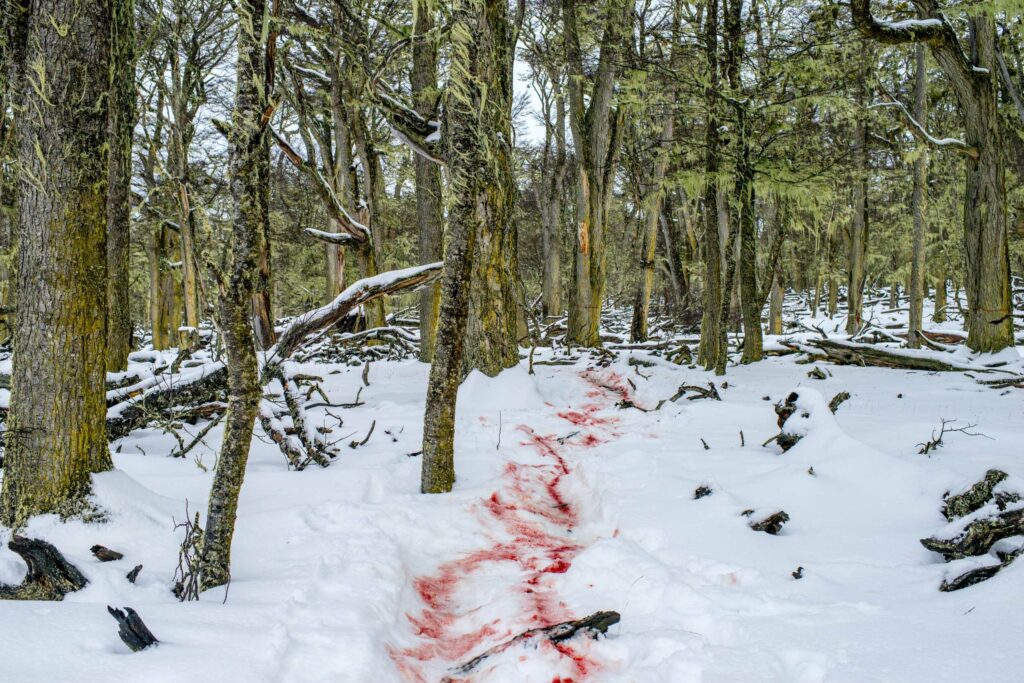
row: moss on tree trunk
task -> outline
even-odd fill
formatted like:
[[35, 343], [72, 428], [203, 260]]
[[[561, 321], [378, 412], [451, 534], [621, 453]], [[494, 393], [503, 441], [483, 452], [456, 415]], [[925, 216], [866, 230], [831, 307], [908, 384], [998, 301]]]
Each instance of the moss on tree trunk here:
[[21, 179], [18, 229], [17, 308], [18, 331], [14, 339], [11, 407], [0, 514], [3, 523], [15, 525], [38, 513], [70, 511], [70, 505], [87, 491], [91, 473], [111, 468], [105, 428], [105, 393], [107, 274], [106, 232], [108, 167], [107, 140], [107, 90], [109, 82], [111, 9], [118, 3], [83, 3], [72, 0], [41, 0], [33, 3], [28, 22], [24, 108], [19, 122]]

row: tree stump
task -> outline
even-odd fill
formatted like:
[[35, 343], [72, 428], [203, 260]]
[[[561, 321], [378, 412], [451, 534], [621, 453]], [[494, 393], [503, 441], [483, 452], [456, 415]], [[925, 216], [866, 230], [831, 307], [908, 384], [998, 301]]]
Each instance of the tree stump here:
[[67, 593], [77, 591], [87, 585], [88, 581], [75, 566], [69, 563], [54, 546], [47, 542], [15, 535], [8, 544], [9, 549], [21, 556], [29, 568], [21, 584], [14, 586], [0, 584], [0, 599], [37, 600], [62, 600]]

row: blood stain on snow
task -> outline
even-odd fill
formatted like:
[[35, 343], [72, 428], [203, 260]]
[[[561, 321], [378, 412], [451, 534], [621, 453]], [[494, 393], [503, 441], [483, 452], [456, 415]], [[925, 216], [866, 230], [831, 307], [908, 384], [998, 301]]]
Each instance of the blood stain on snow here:
[[578, 410], [571, 409], [558, 412], [557, 416], [577, 426], [588, 427], [606, 426], [618, 422], [617, 418], [609, 416], [601, 416], [597, 414], [602, 408], [599, 404], [586, 404]]
[[[503, 470], [501, 487], [473, 507], [486, 529], [491, 545], [439, 566], [433, 574], [417, 577], [412, 584], [424, 606], [420, 613], [406, 616], [421, 644], [403, 649], [389, 648], [390, 655], [403, 677], [414, 683], [427, 682], [427, 664], [446, 669], [527, 629], [548, 626], [575, 618], [557, 592], [553, 576], [566, 573], [582, 547], [569, 535], [579, 521], [579, 511], [562, 490], [562, 483], [572, 470], [561, 452], [563, 445], [556, 436], [539, 434], [523, 424], [518, 429], [525, 436], [521, 444], [534, 450], [542, 459], [538, 464], [508, 462]], [[485, 565], [510, 565], [510, 574], [519, 577], [523, 599], [521, 613], [479, 624], [478, 604], [461, 604], [457, 597], [461, 585]], [[567, 643], [544, 641], [541, 646], [572, 662], [577, 678], [555, 676], [551, 683], [581, 683], [599, 664]], [[628, 401], [630, 393], [620, 375], [610, 371], [600, 375], [587, 370], [582, 377], [596, 388], [588, 394], [595, 398], [610, 392]], [[590, 403], [577, 410], [558, 411], [557, 416], [581, 427], [598, 427], [618, 423], [618, 418], [598, 415], [601, 405]], [[586, 432], [574, 445], [588, 448], [603, 443], [599, 437]]]

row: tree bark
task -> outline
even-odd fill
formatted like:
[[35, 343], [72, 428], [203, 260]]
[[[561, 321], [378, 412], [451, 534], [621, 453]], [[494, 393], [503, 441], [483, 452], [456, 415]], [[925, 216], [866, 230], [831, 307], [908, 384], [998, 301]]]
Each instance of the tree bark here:
[[511, 129], [512, 28], [508, 19], [508, 6], [504, 0], [455, 0], [451, 18], [452, 54], [451, 79], [446, 90], [446, 117], [443, 138], [453, 200], [449, 210], [449, 242], [446, 256], [436, 345], [427, 392], [424, 425], [421, 491], [425, 493], [450, 492], [455, 480], [453, 461], [456, 401], [464, 364], [463, 359], [468, 333], [475, 258], [493, 256], [491, 248], [477, 248], [477, 236], [486, 234], [485, 245], [493, 248], [495, 238], [504, 232], [511, 217]]
[[946, 277], [943, 269], [936, 279], [935, 287], [934, 310], [932, 317], [932, 321], [936, 323], [946, 322], [947, 318], [947, 309], [948, 305], [947, 292], [948, 281]]
[[[676, 95], [674, 86], [669, 89], [664, 105], [667, 109], [655, 153], [654, 166], [644, 202], [645, 220], [639, 258], [640, 277], [634, 301], [631, 329], [632, 342], [646, 341], [648, 334], [648, 322], [655, 271], [655, 258], [659, 225], [662, 213], [664, 194], [663, 184], [667, 169], [674, 135]], [[671, 36], [679, 35], [681, 20], [681, 4], [676, 2], [673, 7]], [[669, 57], [669, 68], [677, 72], [679, 51], [674, 41]]]
[[718, 183], [720, 143], [717, 90], [719, 86], [718, 47], [718, 0], [708, 0], [705, 21], [705, 50], [708, 69], [708, 84], [705, 89], [705, 106], [707, 119], [705, 125], [705, 189], [703, 203], [705, 230], [702, 245], [702, 255], [704, 263], [704, 308], [701, 323], [701, 333], [698, 357], [700, 363], [708, 370], [718, 367], [720, 357], [727, 353], [724, 330], [721, 326], [720, 312], [723, 298], [722, 279], [722, 242], [719, 230]]
[[561, 234], [563, 217], [562, 210], [566, 170], [568, 166], [565, 131], [565, 97], [561, 81], [561, 70], [556, 66], [548, 65], [548, 74], [552, 89], [552, 98], [555, 109], [555, 119], [553, 124], [546, 119], [544, 172], [537, 195], [542, 211], [542, 239], [543, 261], [542, 286], [542, 312], [545, 317], [562, 315], [563, 311]]
[[135, 103], [135, 0], [120, 0], [112, 5], [110, 110], [108, 123], [110, 139], [107, 218], [107, 335], [106, 366], [108, 371], [116, 372], [127, 369], [127, 358], [131, 349], [132, 329], [129, 300], [130, 230], [131, 153], [134, 127], [136, 122]]
[[576, 0], [562, 0], [569, 93], [569, 121], [574, 143], [577, 175], [576, 219], [573, 280], [570, 296], [567, 341], [572, 344], [591, 347], [600, 346], [600, 319], [605, 286], [606, 259], [605, 246], [606, 213], [614, 182], [614, 164], [618, 139], [617, 115], [612, 106], [616, 76], [623, 60], [625, 37], [631, 25], [632, 5], [622, 0], [607, 0], [598, 66], [588, 104], [585, 103], [584, 86], [585, 79], [577, 19]]
[[74, 512], [69, 506], [88, 491], [91, 474], [112, 467], [105, 432], [105, 396], [107, 269], [106, 239], [108, 164], [107, 94], [109, 86], [112, 8], [118, 3], [81, 3], [74, 0], [38, 0], [31, 5], [25, 65], [32, 65], [23, 94], [24, 109], [19, 122], [21, 183], [18, 228], [17, 331], [14, 340], [11, 407], [0, 514], [3, 523], [14, 527], [33, 515], [45, 512]]
[[852, 216], [849, 233], [847, 305], [848, 309], [846, 328], [847, 333], [852, 335], [859, 331], [863, 323], [863, 292], [865, 284], [868, 235], [867, 203], [868, 183], [867, 117], [868, 79], [873, 66], [873, 51], [869, 49], [867, 41], [861, 39], [860, 72], [856, 85], [855, 100], [857, 109], [852, 152], [855, 172], [852, 179]]
[[631, 325], [631, 341], [636, 342], [646, 341], [648, 334], [648, 323], [651, 295], [653, 289], [655, 270], [655, 259], [658, 230], [664, 193], [662, 185], [668, 165], [668, 159], [674, 133], [674, 107], [670, 106], [663, 125], [657, 151], [657, 155], [645, 202], [645, 215], [639, 263], [640, 269], [640, 277], [637, 290], [635, 295]]
[[784, 289], [782, 283], [782, 270], [780, 266], [777, 266], [774, 271], [771, 288], [769, 307], [769, 321], [768, 334], [773, 335], [781, 335], [783, 332], [782, 309], [784, 294]]
[[[920, 144], [913, 168], [913, 185], [912, 204], [913, 226], [912, 261], [911, 267], [909, 327], [908, 332], [908, 347], [920, 349], [922, 324], [925, 277], [925, 239], [927, 228], [926, 212], [927, 208], [928, 151], [924, 144]], [[925, 46], [919, 42], [915, 47], [915, 59], [916, 69], [914, 94], [915, 98], [914, 117], [923, 126], [927, 127], [927, 90]]]
[[268, 105], [267, 53], [264, 38], [268, 34], [269, 15], [265, 0], [240, 0], [236, 5], [238, 14], [237, 77], [236, 94], [229, 139], [231, 161], [230, 182], [236, 213], [232, 227], [232, 260], [230, 274], [221, 302], [221, 320], [227, 359], [229, 398], [225, 433], [210, 494], [201, 561], [202, 585], [204, 589], [222, 585], [230, 581], [230, 553], [238, 503], [260, 398], [260, 390], [251, 314], [268, 214], [270, 157], [267, 124], [263, 117]]
[[934, 0], [914, 0], [918, 10], [933, 21], [906, 25], [879, 22], [871, 15], [870, 0], [852, 0], [851, 9], [854, 22], [861, 34], [887, 44], [926, 42], [931, 48], [934, 56], [946, 75], [957, 98], [965, 129], [965, 143], [960, 149], [967, 155], [965, 188], [964, 229], [966, 275], [968, 347], [978, 352], [995, 352], [1014, 345], [1009, 263], [1007, 206], [1002, 125], [998, 109], [998, 81], [995, 20], [991, 12], [981, 11], [968, 17], [969, 49], [965, 51], [949, 22], [942, 16]]
[[[444, 221], [441, 177], [439, 165], [414, 153], [418, 237], [418, 254], [420, 263], [429, 263], [441, 260], [443, 256], [443, 233]], [[415, 0], [415, 15], [411, 85], [415, 108], [418, 113], [429, 118], [436, 117], [437, 81], [437, 53], [436, 38], [433, 34], [434, 26], [433, 4], [424, 0]], [[419, 359], [424, 362], [431, 362], [434, 352], [441, 287], [436, 284], [420, 292], [420, 346]]]

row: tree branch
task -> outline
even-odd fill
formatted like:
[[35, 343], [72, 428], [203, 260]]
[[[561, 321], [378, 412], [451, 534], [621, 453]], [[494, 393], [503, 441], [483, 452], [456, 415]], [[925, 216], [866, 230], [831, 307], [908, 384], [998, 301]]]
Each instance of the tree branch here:
[[927, 144], [937, 147], [949, 147], [967, 155], [974, 159], [978, 159], [978, 150], [959, 139], [953, 138], [944, 138], [938, 139], [929, 134], [923, 125], [917, 121], [904, 105], [883, 89], [879, 89], [884, 101], [872, 104], [867, 108], [894, 108], [899, 110], [905, 119], [911, 133], [919, 140]]

